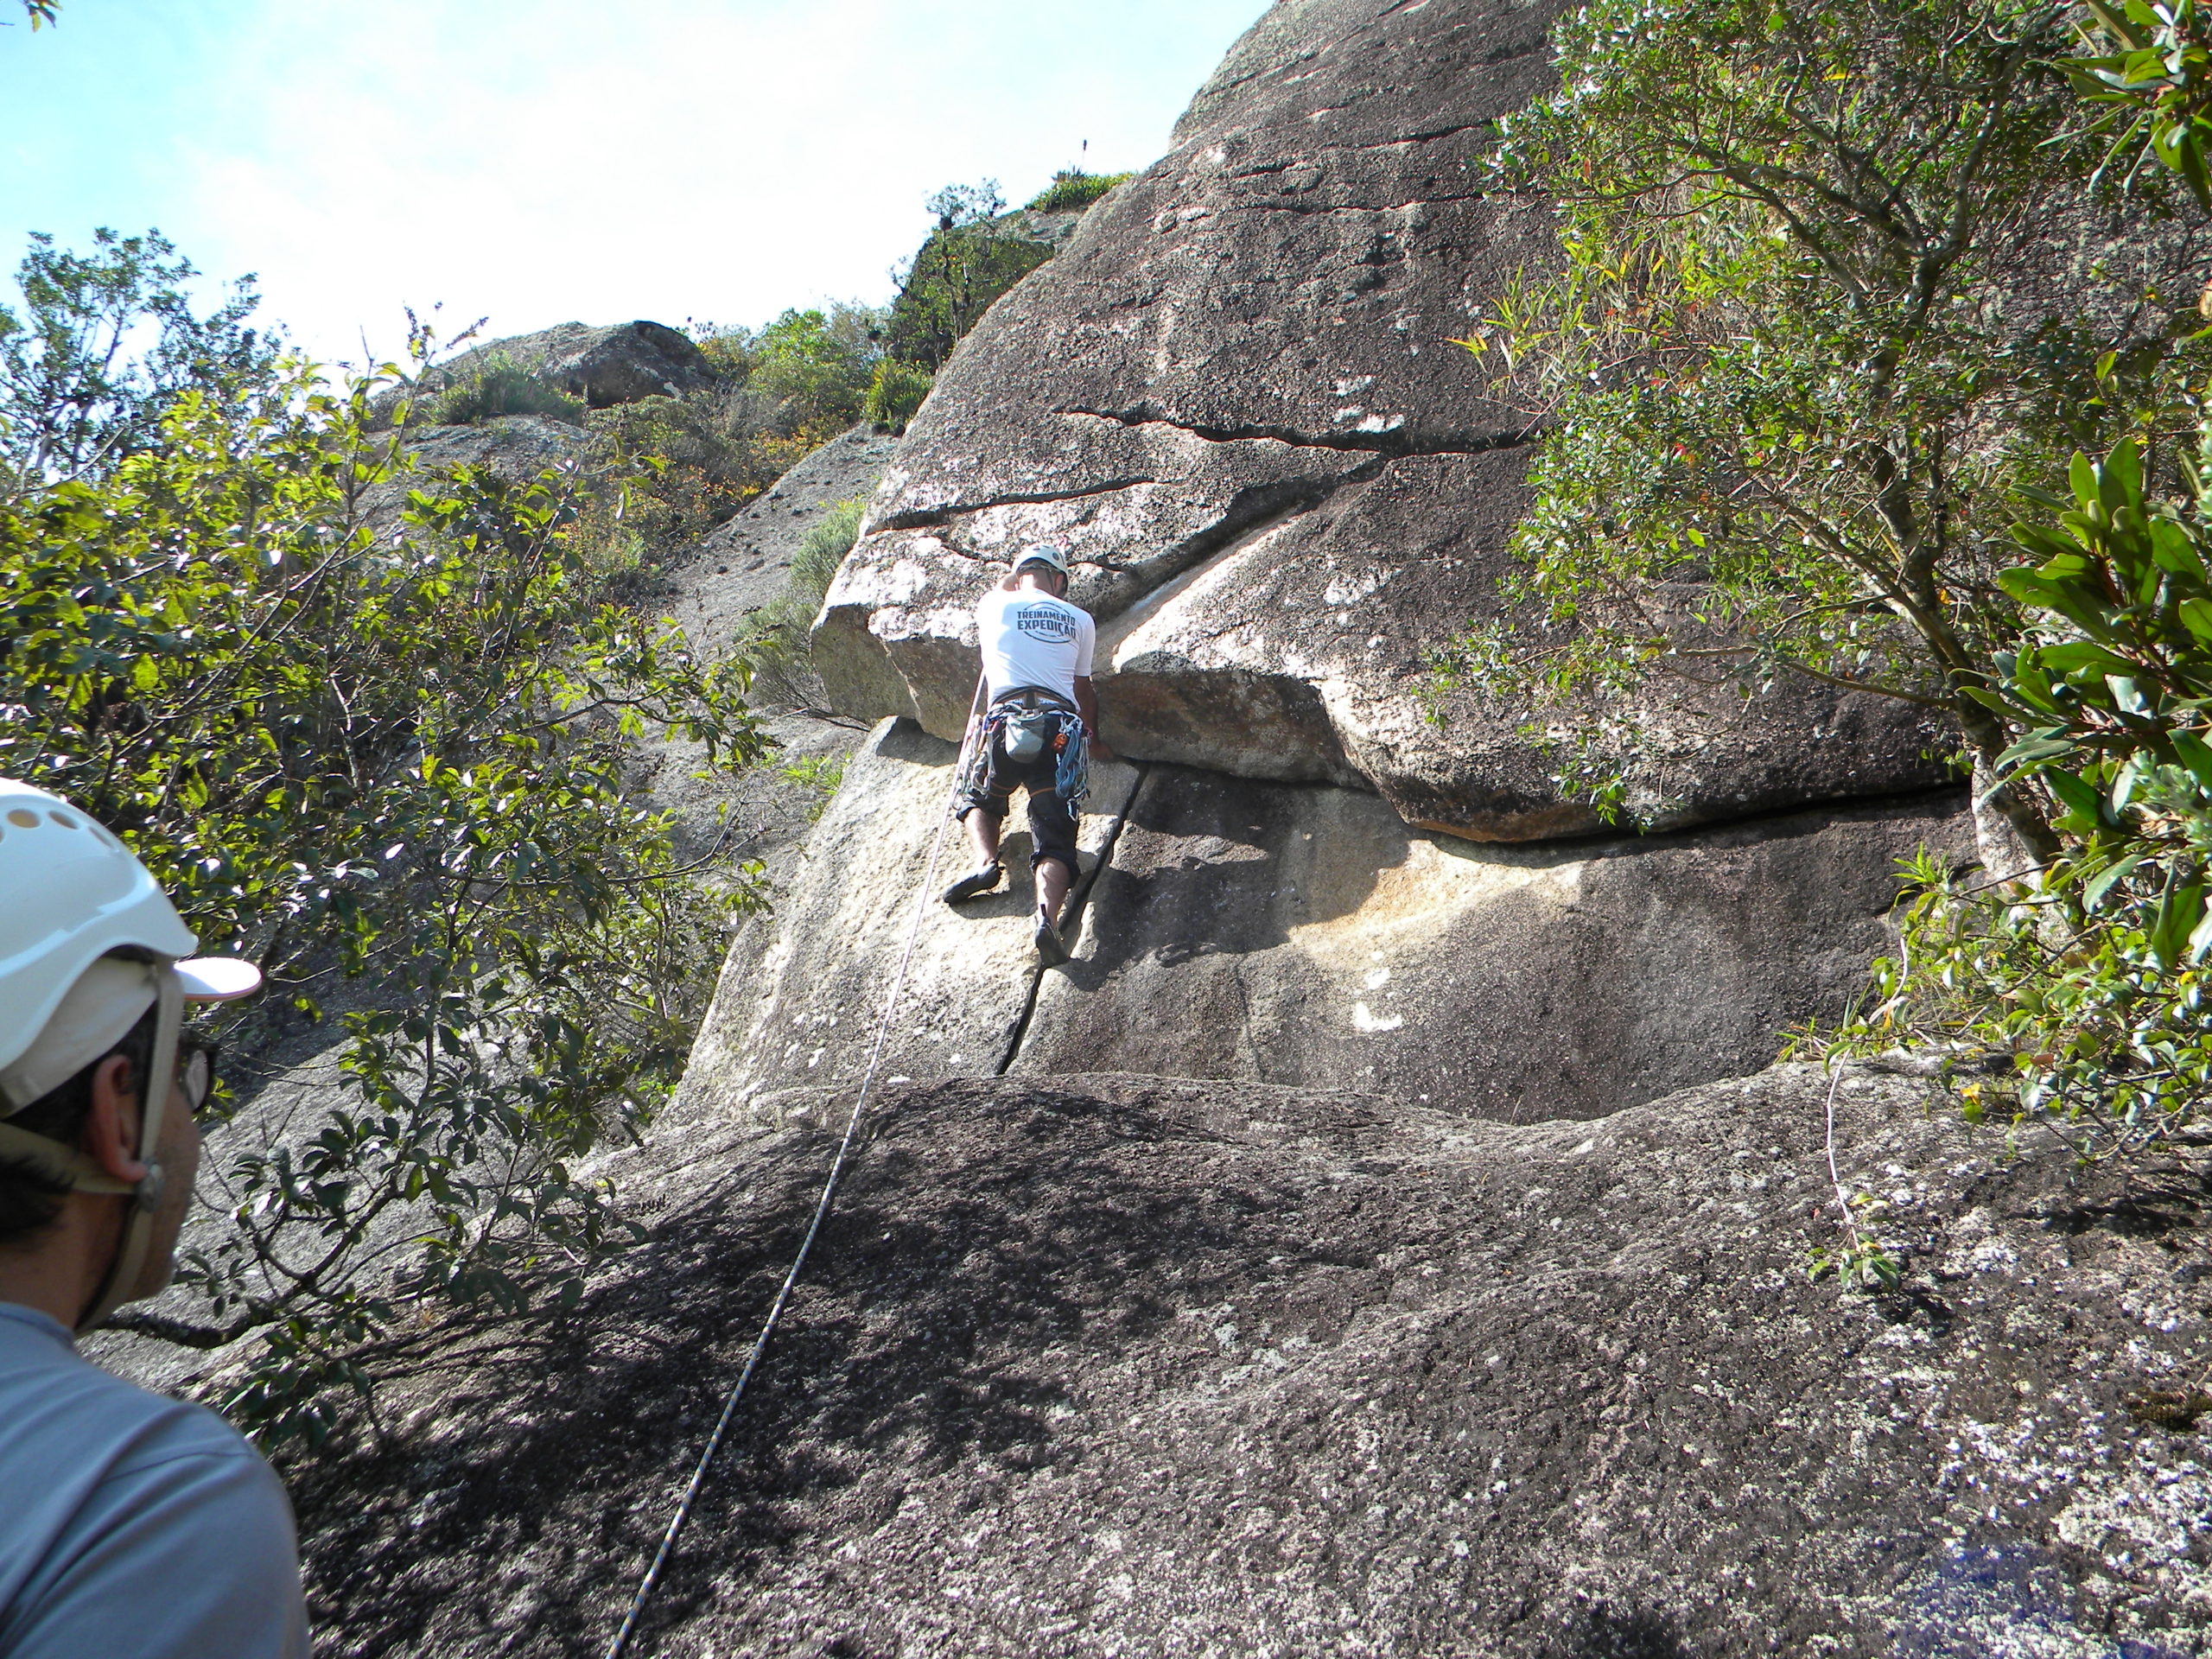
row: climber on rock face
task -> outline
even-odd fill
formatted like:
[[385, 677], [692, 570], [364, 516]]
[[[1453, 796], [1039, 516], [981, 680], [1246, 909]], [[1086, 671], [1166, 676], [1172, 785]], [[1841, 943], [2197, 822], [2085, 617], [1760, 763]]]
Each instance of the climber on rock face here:
[[1033, 938], [1039, 957], [1049, 966], [1065, 959], [1059, 928], [1065, 900], [1077, 871], [1077, 832], [1090, 755], [1111, 758], [1095, 735], [1098, 713], [1090, 674], [1095, 632], [1091, 616], [1065, 599], [1069, 576], [1065, 556], [1058, 546], [1039, 543], [1021, 550], [1012, 575], [978, 601], [976, 618], [988, 702], [958, 785], [959, 811], [978, 858], [978, 868], [953, 883], [943, 895], [950, 904], [995, 891], [1001, 880], [999, 839], [1014, 787], [1026, 789], [1037, 902]]
[[155, 1295], [166, 1285], [200, 1156], [196, 1115], [213, 1088], [213, 1051], [182, 1031], [185, 1002], [227, 1001], [257, 989], [262, 975], [245, 961], [194, 957], [196, 941], [149, 872], [116, 837], [65, 800], [29, 785], [0, 778], [0, 1654], [12, 1659], [307, 1659], [309, 1644], [290, 1507], [275, 1472], [236, 1431], [204, 1408], [150, 1393], [97, 1368], [75, 1353], [72, 1335], [97, 1328], [118, 1305]]

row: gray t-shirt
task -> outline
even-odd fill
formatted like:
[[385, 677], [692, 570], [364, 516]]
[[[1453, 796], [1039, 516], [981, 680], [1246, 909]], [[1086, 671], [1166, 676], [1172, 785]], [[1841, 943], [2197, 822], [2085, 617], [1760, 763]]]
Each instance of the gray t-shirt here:
[[96, 1368], [76, 1354], [67, 1330], [47, 1315], [20, 1305], [0, 1303], [0, 1659], [308, 1659], [309, 1646], [289, 1503], [273, 1470], [234, 1430], [206, 1408], [153, 1395]]

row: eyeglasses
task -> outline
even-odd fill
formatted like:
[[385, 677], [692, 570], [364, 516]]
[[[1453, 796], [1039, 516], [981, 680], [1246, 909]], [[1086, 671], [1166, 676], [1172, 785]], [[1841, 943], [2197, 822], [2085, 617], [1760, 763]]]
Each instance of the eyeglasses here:
[[216, 1065], [220, 1046], [214, 1039], [187, 1034], [180, 1036], [177, 1082], [187, 1099], [189, 1114], [197, 1119], [212, 1097], [216, 1078]]

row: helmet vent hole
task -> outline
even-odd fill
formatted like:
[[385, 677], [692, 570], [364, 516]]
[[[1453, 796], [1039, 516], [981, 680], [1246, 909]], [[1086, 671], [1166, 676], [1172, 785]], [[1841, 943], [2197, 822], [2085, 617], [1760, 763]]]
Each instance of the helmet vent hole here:
[[7, 812], [7, 822], [19, 828], [27, 829], [37, 827], [38, 819], [35, 813], [18, 808]]
[[73, 830], [78, 827], [76, 820], [59, 811], [50, 811], [48, 816], [57, 825], [65, 829]]

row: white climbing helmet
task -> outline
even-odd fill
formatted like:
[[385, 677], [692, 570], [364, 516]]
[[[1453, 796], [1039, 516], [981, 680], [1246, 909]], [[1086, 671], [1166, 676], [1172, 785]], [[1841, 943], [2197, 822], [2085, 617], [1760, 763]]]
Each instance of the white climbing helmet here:
[[260, 985], [259, 969], [241, 960], [193, 957], [198, 942], [145, 868], [110, 831], [59, 797], [16, 779], [0, 779], [0, 1118], [13, 1115], [111, 1046], [157, 999], [156, 976], [118, 963], [99, 974], [89, 971], [112, 952], [129, 952], [174, 968], [181, 1000], [222, 1001], [248, 995]]
[[154, 1294], [168, 1282], [167, 1263], [143, 1283], [164, 1175], [156, 1156], [170, 1092], [167, 1085], [143, 1089], [138, 1153], [147, 1173], [135, 1184], [111, 1178], [82, 1152], [4, 1121], [109, 1051], [154, 1005], [161, 1007], [147, 1079], [167, 1080], [174, 1071], [184, 1001], [225, 1001], [251, 994], [262, 982], [258, 969], [237, 959], [192, 957], [197, 941], [143, 865], [108, 830], [57, 796], [16, 780], [0, 779], [0, 1152], [80, 1192], [129, 1196], [134, 1201], [118, 1246], [76, 1328], [92, 1329], [126, 1299]]
[[1039, 543], [1027, 545], [1020, 550], [1014, 563], [1014, 569], [1017, 573], [1024, 567], [1033, 564], [1046, 564], [1065, 577], [1069, 573], [1069, 566], [1064, 550], [1054, 543]]

